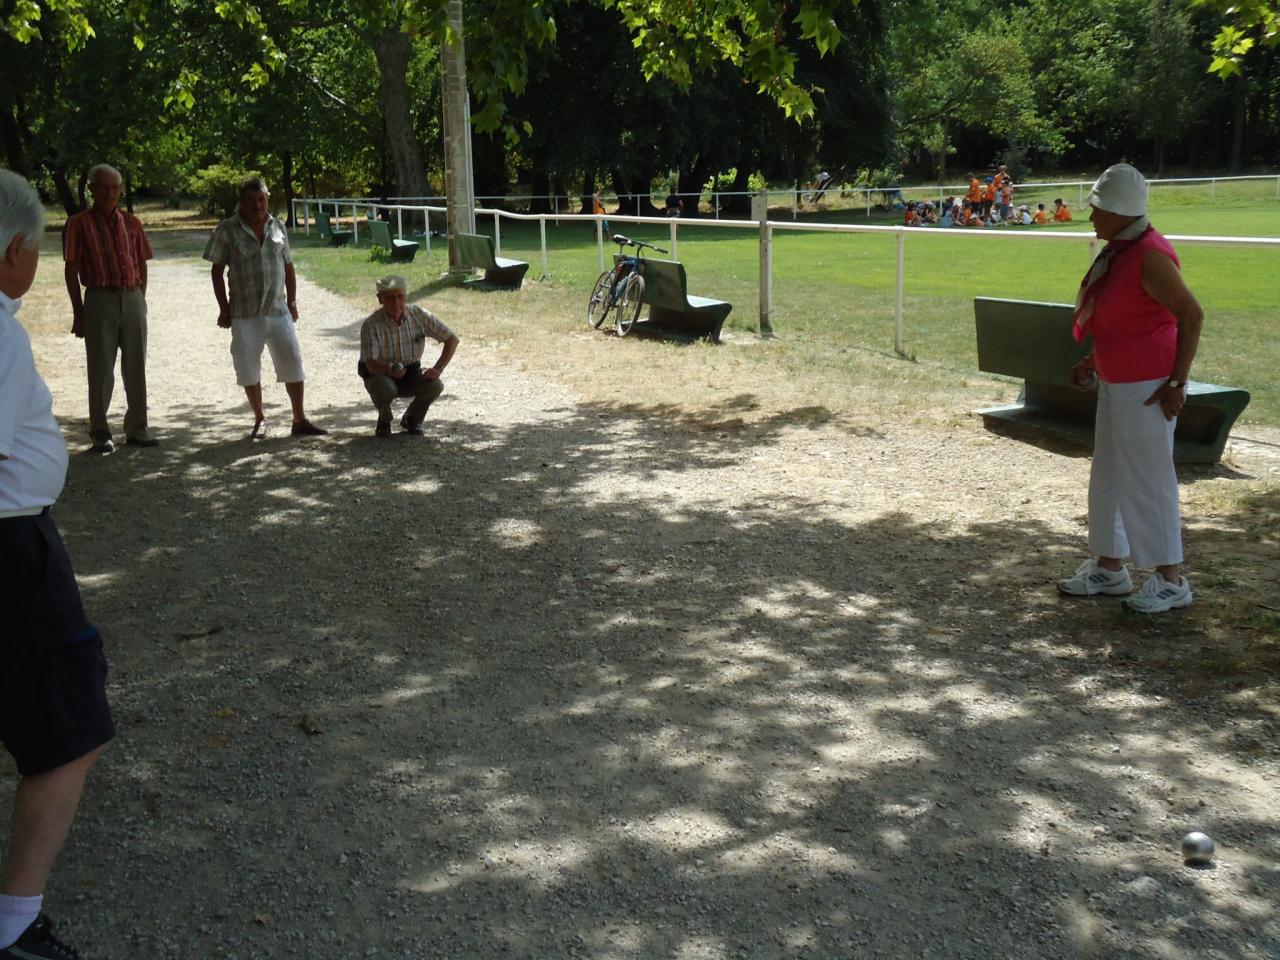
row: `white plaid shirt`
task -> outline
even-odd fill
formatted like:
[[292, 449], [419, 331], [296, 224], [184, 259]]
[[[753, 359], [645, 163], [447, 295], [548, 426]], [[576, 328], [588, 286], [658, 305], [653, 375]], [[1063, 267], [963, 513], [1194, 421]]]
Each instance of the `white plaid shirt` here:
[[288, 310], [284, 281], [286, 264], [293, 263], [286, 230], [276, 217], [268, 215], [261, 244], [252, 228], [237, 214], [221, 222], [213, 232], [203, 255], [204, 260], [228, 268], [230, 285], [229, 297], [230, 315], [233, 320], [285, 314]]
[[442, 343], [454, 335], [452, 331], [432, 313], [416, 305], [408, 304], [399, 324], [391, 320], [381, 308], [368, 316], [361, 325], [361, 359], [366, 362], [373, 360], [385, 363], [401, 362], [406, 365], [420, 360], [424, 351], [424, 341], [427, 336]]

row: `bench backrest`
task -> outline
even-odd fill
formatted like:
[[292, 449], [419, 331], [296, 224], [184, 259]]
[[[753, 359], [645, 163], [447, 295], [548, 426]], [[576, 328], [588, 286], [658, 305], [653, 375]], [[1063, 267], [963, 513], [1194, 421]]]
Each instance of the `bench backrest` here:
[[976, 297], [974, 303], [979, 370], [1045, 383], [1069, 385], [1068, 372], [1090, 349], [1090, 339], [1077, 343], [1072, 334], [1073, 305]]
[[315, 216], [317, 229], [321, 239], [327, 241], [332, 239], [332, 233], [330, 217], [327, 213], [321, 212], [317, 212]]
[[493, 239], [487, 236], [461, 233], [455, 233], [454, 238], [462, 260], [465, 264], [477, 266], [488, 269], [492, 269], [497, 267], [495, 256]]
[[644, 302], [651, 305], [679, 310], [687, 310], [687, 276], [684, 266], [677, 260], [642, 260], [641, 275], [645, 280]]
[[390, 250], [394, 247], [389, 226], [387, 223], [377, 220], [371, 220], [368, 224], [371, 242], [376, 245], [385, 249]]

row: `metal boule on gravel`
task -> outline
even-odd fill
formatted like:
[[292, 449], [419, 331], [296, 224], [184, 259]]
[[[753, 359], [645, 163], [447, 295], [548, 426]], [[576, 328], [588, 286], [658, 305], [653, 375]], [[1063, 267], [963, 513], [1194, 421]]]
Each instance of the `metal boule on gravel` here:
[[1215, 851], [1214, 841], [1204, 832], [1194, 831], [1187, 834], [1182, 841], [1182, 852], [1185, 864], [1193, 866], [1206, 866], [1212, 862]]

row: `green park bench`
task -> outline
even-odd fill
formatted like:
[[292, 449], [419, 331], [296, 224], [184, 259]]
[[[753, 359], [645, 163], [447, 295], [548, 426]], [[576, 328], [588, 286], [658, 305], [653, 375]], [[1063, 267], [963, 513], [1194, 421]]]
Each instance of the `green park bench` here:
[[637, 330], [645, 326], [679, 335], [719, 342], [721, 329], [733, 306], [729, 302], [689, 295], [687, 291], [687, 275], [683, 264], [677, 261], [645, 259], [641, 264], [641, 274], [646, 284], [642, 303], [649, 305], [649, 314]]
[[332, 230], [329, 214], [322, 212], [317, 212], [315, 216], [318, 235], [322, 241], [331, 246], [343, 246], [352, 241], [354, 233], [349, 230]]
[[401, 262], [411, 262], [415, 257], [419, 247], [417, 241], [396, 239], [392, 237], [389, 224], [380, 220], [369, 220], [368, 227], [372, 243], [389, 251], [392, 261]]
[[[1089, 342], [1079, 343], [1072, 336], [1073, 310], [1072, 305], [976, 297], [974, 302], [979, 370], [1024, 379], [1017, 404], [977, 410], [990, 430], [1005, 427], [1037, 437], [1049, 435], [1092, 443], [1097, 399], [1096, 391], [1081, 391], [1070, 384], [1069, 371], [1090, 349]], [[1220, 461], [1231, 427], [1251, 399], [1247, 390], [1191, 381], [1175, 432], [1174, 461], [1181, 463], [1211, 464]]]
[[493, 238], [484, 235], [458, 233], [454, 235], [462, 266], [485, 270], [485, 281], [496, 286], [519, 288], [529, 267], [528, 262], [496, 257]]

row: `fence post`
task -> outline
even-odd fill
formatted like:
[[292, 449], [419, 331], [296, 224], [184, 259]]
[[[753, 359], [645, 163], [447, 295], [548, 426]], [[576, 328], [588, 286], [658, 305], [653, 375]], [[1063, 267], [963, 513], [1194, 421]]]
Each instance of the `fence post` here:
[[871, 191], [868, 187], [865, 191], [866, 209], [866, 217], [869, 219], [871, 215]]
[[542, 266], [542, 279], [548, 278], [548, 258], [546, 238], [546, 217], [543, 215], [539, 217], [540, 233], [540, 239]]
[[[720, 209], [719, 192], [713, 192], [713, 198], [715, 214], [715, 219], [720, 220]], [[1280, 178], [1278, 178], [1277, 185], [1279, 193], [1280, 191]]]
[[397, 206], [397, 238], [403, 240], [403, 222], [402, 217], [403, 211], [401, 207]]
[[793, 195], [792, 201], [793, 221], [798, 220], [798, 215], [801, 193], [801, 185], [799, 181], [797, 181], [795, 187], [795, 191]]
[[1210, 178], [1210, 198], [1211, 202], [1216, 200], [1216, 178]]
[[1078, 200], [1077, 209], [1083, 211], [1084, 202], [1083, 183], [1078, 183]]
[[353, 230], [353, 246], [358, 246], [359, 242], [359, 229], [358, 225], [359, 217], [359, 206], [353, 203], [352, 208]]
[[596, 215], [596, 226], [598, 249], [598, 260], [600, 272], [604, 272], [605, 267], [604, 238], [603, 215]]
[[669, 219], [670, 245], [671, 249], [669, 254], [673, 260], [678, 260], [678, 231], [677, 229], [678, 217], [673, 217]]
[[426, 252], [429, 256], [431, 252], [431, 239], [430, 210], [424, 206], [422, 209], [424, 217], [424, 239]]
[[900, 228], [896, 231], [896, 255], [895, 332], [895, 351], [900, 356], [905, 356], [904, 339], [904, 278], [905, 252], [904, 248], [905, 234], [904, 230]]
[[767, 190], [763, 190], [752, 198], [752, 214], [759, 224], [759, 282], [758, 289], [759, 311], [759, 330], [761, 337], [773, 337], [771, 321], [772, 293], [772, 278], [771, 274], [772, 260], [772, 228], [768, 220], [768, 204], [769, 196]]
[[493, 214], [494, 224], [495, 250], [495, 255], [500, 257], [501, 253], [500, 218], [498, 211], [495, 210]]

